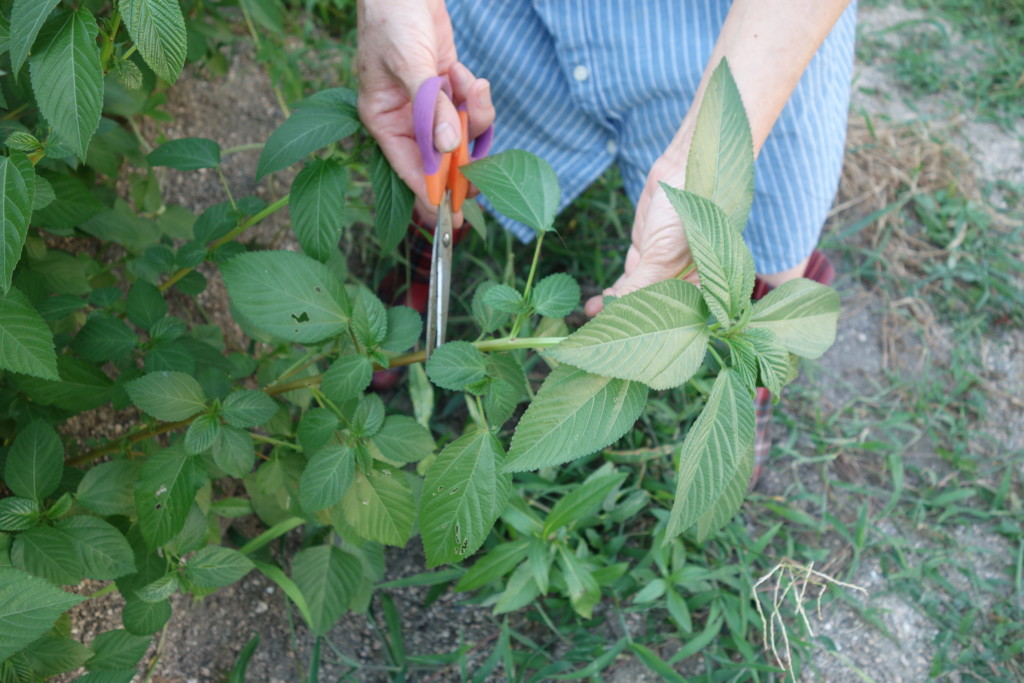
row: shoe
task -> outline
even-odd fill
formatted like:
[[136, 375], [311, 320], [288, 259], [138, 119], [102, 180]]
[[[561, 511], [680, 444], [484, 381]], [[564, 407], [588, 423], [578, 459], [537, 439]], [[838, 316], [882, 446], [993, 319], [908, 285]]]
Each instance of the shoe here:
[[[770, 426], [773, 409], [773, 399], [771, 394], [766, 388], [757, 387], [754, 400], [755, 414], [754, 464], [748, 491], [754, 488], [769, 456], [771, 446]], [[810, 257], [803, 277], [828, 286], [834, 283], [836, 275], [835, 267], [822, 252], [815, 250]], [[756, 278], [752, 298], [756, 301], [764, 297], [773, 288], [763, 280]]]

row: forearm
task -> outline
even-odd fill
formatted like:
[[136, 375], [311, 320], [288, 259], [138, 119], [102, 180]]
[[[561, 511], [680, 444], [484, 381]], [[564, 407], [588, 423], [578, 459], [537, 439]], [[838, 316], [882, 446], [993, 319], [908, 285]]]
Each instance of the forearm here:
[[666, 156], [685, 159], [700, 103], [712, 72], [723, 57], [727, 60], [747, 112], [756, 156], [807, 66], [850, 0], [736, 0], [731, 7], [715, 45], [693, 103], [679, 131], [666, 151]]

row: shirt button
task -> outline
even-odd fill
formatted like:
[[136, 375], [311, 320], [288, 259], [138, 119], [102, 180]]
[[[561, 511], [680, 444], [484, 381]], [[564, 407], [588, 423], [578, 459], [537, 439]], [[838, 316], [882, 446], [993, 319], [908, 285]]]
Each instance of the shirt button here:
[[589, 77], [589, 70], [586, 66], [581, 64], [574, 67], [573, 72], [573, 76], [576, 81], [581, 82], [586, 81]]
[[609, 154], [613, 156], [617, 154], [617, 145], [615, 140], [608, 140], [606, 144], [606, 149]]

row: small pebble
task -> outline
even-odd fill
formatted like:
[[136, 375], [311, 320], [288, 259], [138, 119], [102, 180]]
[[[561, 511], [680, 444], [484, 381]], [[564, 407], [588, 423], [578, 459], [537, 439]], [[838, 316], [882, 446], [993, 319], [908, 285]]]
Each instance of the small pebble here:
[[255, 614], [262, 614], [268, 611], [269, 608], [266, 602], [258, 601], [256, 604], [254, 611]]

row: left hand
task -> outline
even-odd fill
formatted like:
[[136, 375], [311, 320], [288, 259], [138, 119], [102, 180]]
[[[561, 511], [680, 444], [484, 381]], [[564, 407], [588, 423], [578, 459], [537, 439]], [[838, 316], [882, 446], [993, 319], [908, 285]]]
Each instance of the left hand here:
[[[658, 182], [664, 182], [670, 186], [683, 188], [685, 179], [685, 164], [663, 156], [652, 167], [637, 206], [632, 231], [632, 242], [626, 257], [624, 272], [611, 287], [604, 290], [602, 295], [620, 296], [660, 281], [676, 277], [693, 261], [681, 220]], [[593, 317], [603, 309], [603, 296], [594, 296], [585, 303], [584, 312]], [[695, 271], [685, 278], [696, 284], [698, 279]]]

